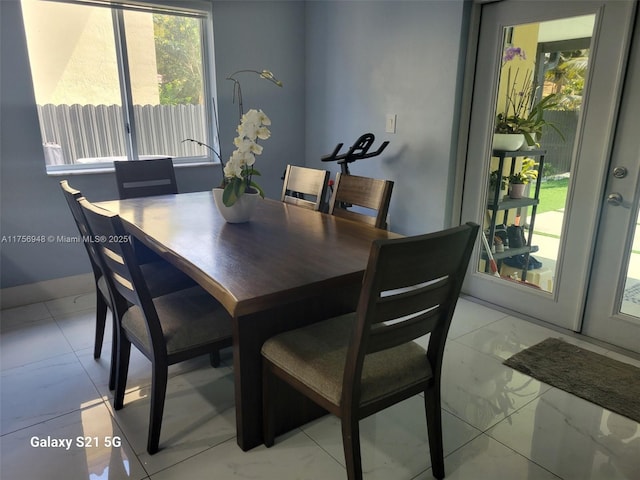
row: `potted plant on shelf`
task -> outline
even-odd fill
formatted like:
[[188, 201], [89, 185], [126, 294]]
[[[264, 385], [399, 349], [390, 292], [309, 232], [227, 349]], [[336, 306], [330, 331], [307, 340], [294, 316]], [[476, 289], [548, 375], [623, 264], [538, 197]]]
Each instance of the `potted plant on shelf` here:
[[520, 171], [509, 176], [509, 197], [515, 199], [522, 198], [525, 187], [529, 182], [538, 178], [538, 172], [536, 168], [538, 164], [532, 158], [525, 158], [522, 163], [522, 167]]
[[543, 131], [543, 127], [547, 126], [554, 129], [564, 141], [563, 133], [552, 123], [544, 120], [544, 111], [556, 107], [558, 104], [556, 94], [549, 94], [537, 102], [532, 103], [528, 114], [525, 118], [518, 113], [510, 116], [505, 116], [507, 112], [498, 114], [496, 122], [495, 134], [521, 134], [524, 138], [524, 143], [530, 148], [537, 146], [542, 135]]
[[495, 170], [490, 173], [489, 186], [489, 199], [492, 200], [495, 198], [495, 194], [496, 190], [501, 192], [506, 189], [509, 177], [504, 175], [500, 175], [499, 170]]
[[[544, 111], [554, 108], [558, 105], [556, 94], [550, 94], [536, 101], [539, 87], [535, 84], [531, 70], [527, 70], [521, 77], [519, 67], [512, 76], [511, 67], [508, 67], [505, 88], [505, 100], [503, 109], [497, 114], [495, 123], [493, 149], [511, 151], [520, 149], [525, 143], [530, 148], [535, 147], [538, 143], [542, 134], [543, 127], [548, 126], [556, 130], [564, 140], [562, 133], [553, 123], [544, 120]], [[517, 47], [506, 48], [502, 66], [516, 58], [526, 59], [524, 50]]]

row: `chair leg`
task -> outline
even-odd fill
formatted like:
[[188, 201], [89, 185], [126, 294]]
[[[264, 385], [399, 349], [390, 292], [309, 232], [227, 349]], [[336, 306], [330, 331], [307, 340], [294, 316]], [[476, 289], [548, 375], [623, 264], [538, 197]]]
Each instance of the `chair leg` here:
[[123, 408], [123, 404], [127, 381], [131, 344], [124, 334], [125, 333], [120, 333], [118, 343], [111, 348], [117, 349], [117, 362], [115, 380], [114, 405], [114, 410], [119, 410]]
[[118, 341], [117, 322], [115, 317], [115, 313], [111, 310], [112, 322], [112, 337], [111, 356], [111, 360], [109, 378], [109, 387], [110, 391], [115, 390], [116, 382], [117, 371], [118, 357]]
[[219, 367], [221, 362], [220, 357], [220, 352], [219, 350], [215, 350], [209, 354], [211, 366], [215, 368]]
[[359, 421], [351, 415], [345, 414], [341, 420], [342, 427], [343, 445], [348, 480], [362, 480], [363, 476], [362, 467], [359, 430]]
[[445, 477], [442, 422], [440, 389], [435, 387], [426, 388], [424, 397], [428, 432], [428, 436], [433, 476], [437, 479], [442, 479]]
[[264, 444], [268, 447], [274, 446], [275, 436], [275, 427], [273, 402], [271, 398], [271, 387], [270, 389], [271, 375], [270, 370], [266, 360], [263, 358], [263, 372], [262, 376], [263, 392], [262, 396], [263, 400], [263, 438]]
[[159, 448], [159, 443], [167, 385], [168, 373], [168, 365], [164, 362], [154, 361], [152, 378], [150, 416], [149, 423], [149, 430], [147, 448], [148, 453], [152, 455], [158, 452]]
[[96, 359], [100, 358], [102, 349], [105, 328], [107, 311], [108, 306], [100, 290], [96, 291], [96, 328], [94, 346], [94, 358]]

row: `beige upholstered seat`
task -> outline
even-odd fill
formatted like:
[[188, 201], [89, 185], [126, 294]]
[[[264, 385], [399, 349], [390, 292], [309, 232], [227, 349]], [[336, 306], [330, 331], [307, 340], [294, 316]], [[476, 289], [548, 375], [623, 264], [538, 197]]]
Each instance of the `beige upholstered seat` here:
[[[341, 418], [345, 458], [349, 480], [362, 480], [359, 434], [359, 420], [419, 393], [424, 393], [433, 474], [437, 478], [444, 478], [440, 390], [442, 359], [448, 330], [479, 227], [473, 223], [440, 232], [415, 237], [373, 241], [357, 311], [277, 335], [266, 341], [262, 347], [263, 367], [264, 440], [267, 447], [274, 444], [274, 400], [271, 395], [273, 376], [283, 380], [324, 408]], [[427, 351], [412, 341], [430, 333]]]
[[[229, 337], [231, 333], [231, 319], [222, 306], [217, 302], [205, 291], [199, 287], [195, 287], [171, 293], [152, 300], [158, 315], [166, 345], [167, 356], [174, 356], [202, 345], [205, 346], [222, 337]], [[142, 350], [148, 353], [152, 351], [151, 339], [147, 331], [145, 316], [143, 311], [138, 305], [134, 305], [123, 314], [122, 325], [133, 343], [142, 346]], [[185, 325], [185, 319], [188, 319], [188, 326]]]
[[[350, 337], [356, 323], [356, 314], [352, 313], [314, 324], [302, 330], [296, 330], [282, 334], [265, 345], [262, 351], [264, 357], [272, 363], [282, 368], [293, 378], [303, 383], [318, 394], [336, 405], [340, 402]], [[363, 366], [360, 401], [363, 406], [392, 394], [410, 384], [419, 384], [429, 379], [433, 375], [424, 349], [413, 341], [396, 347], [367, 356]]]
[[327, 188], [329, 176], [329, 172], [324, 170], [320, 170], [297, 166], [288, 165], [286, 170], [281, 197], [281, 201], [317, 211], [323, 209]]

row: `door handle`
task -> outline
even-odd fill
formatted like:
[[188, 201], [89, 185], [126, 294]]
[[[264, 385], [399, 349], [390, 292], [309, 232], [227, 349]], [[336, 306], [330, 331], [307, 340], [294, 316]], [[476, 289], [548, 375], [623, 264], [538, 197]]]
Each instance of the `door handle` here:
[[607, 201], [610, 205], [617, 206], [621, 205], [623, 202], [623, 198], [621, 194], [616, 192], [609, 194], [607, 198]]
[[620, 193], [616, 192], [613, 192], [608, 195], [607, 199], [607, 203], [613, 206], [622, 206], [625, 208], [630, 208], [631, 206], [630, 202], [625, 202], [623, 197]]

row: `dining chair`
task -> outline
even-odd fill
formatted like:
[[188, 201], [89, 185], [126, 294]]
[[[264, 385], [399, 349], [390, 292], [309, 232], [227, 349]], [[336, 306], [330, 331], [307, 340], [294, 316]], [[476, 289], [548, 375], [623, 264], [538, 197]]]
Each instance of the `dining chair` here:
[[[444, 479], [444, 462], [440, 397], [442, 362], [447, 334], [479, 227], [475, 224], [469, 223], [452, 229], [420, 236], [373, 241], [356, 312], [329, 319], [272, 337], [262, 346], [263, 366], [263, 428], [265, 445], [273, 446], [275, 433], [273, 386], [277, 377], [341, 419], [343, 444], [348, 480], [362, 480], [359, 429], [359, 420], [417, 394], [424, 393], [426, 417], [433, 476]], [[426, 350], [413, 340], [430, 333]]]
[[125, 199], [157, 195], [172, 194], [178, 193], [177, 183], [173, 163], [171, 158], [128, 161], [115, 161], [114, 165], [118, 190], [120, 199]]
[[232, 319], [220, 303], [199, 286], [177, 291], [155, 298], [151, 296], [147, 283], [129, 243], [116, 241], [128, 235], [119, 216], [94, 205], [81, 197], [78, 202], [81, 206], [93, 235], [102, 239], [96, 246], [105, 276], [113, 294], [112, 298], [117, 324], [117, 353], [116, 386], [114, 396], [114, 407], [116, 411], [123, 408], [130, 355], [131, 343], [150, 360], [152, 365], [152, 380], [150, 398], [150, 413], [147, 452], [152, 455], [158, 451], [168, 376], [168, 366], [206, 354], [216, 354], [221, 349], [231, 345]]
[[[291, 165], [288, 165], [286, 169], [281, 197], [282, 202], [299, 206], [316, 211], [323, 209], [329, 177], [329, 171], [309, 168]], [[314, 197], [313, 201], [307, 197]]]
[[[120, 199], [125, 199], [178, 193], [177, 183], [172, 158], [155, 159], [130, 161], [115, 161], [114, 165], [119, 196]], [[158, 255], [135, 238], [133, 242], [138, 262], [146, 263], [158, 260]]]
[[[80, 191], [70, 186], [67, 180], [62, 180], [60, 184], [75, 223], [80, 234], [80, 238], [87, 251], [93, 274], [96, 291], [96, 327], [94, 345], [94, 358], [97, 359], [101, 356], [106, 322], [107, 310], [114, 312], [112, 307], [111, 292], [102, 271], [100, 260], [93, 241], [93, 237], [80, 206], [77, 200], [83, 196]], [[196, 285], [194, 281], [157, 255], [154, 261], [141, 265], [141, 269], [147, 281], [152, 296], [159, 296]], [[115, 387], [115, 362], [116, 348], [112, 348], [109, 381], [109, 386], [112, 391]], [[115, 344], [115, 334], [113, 338]]]
[[[337, 173], [333, 194], [330, 201], [329, 214], [365, 223], [378, 228], [386, 228], [386, 222], [393, 186], [393, 181]], [[363, 207], [364, 211], [352, 210], [352, 206]]]

